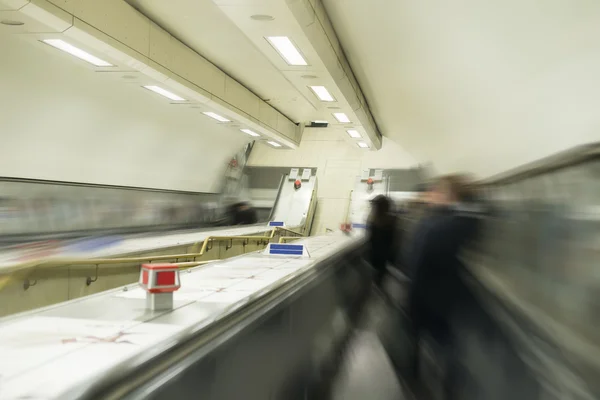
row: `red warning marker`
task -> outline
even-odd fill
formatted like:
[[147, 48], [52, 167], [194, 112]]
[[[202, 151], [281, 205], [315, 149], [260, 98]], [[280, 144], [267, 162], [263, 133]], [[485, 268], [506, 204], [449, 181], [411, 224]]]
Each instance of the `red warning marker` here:
[[172, 309], [173, 305], [173, 293], [180, 288], [180, 284], [179, 269], [177, 265], [171, 264], [142, 264], [141, 269], [139, 284], [147, 293], [147, 308], [152, 310], [165, 309]]

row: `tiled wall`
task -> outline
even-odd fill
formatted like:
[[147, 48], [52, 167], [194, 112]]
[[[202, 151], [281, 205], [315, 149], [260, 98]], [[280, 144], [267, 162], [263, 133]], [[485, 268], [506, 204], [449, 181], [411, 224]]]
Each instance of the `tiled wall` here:
[[303, 165], [317, 168], [318, 186], [318, 204], [312, 234], [322, 233], [328, 229], [337, 229], [346, 216], [348, 209], [350, 193], [354, 186], [356, 176], [360, 175], [360, 170], [368, 168], [383, 168], [390, 169], [411, 168], [417, 165], [416, 161], [401, 148], [391, 141], [384, 138], [382, 150], [376, 151], [367, 151], [359, 149], [355, 144], [346, 140], [339, 132], [327, 133], [329, 130], [306, 129], [300, 148], [296, 150], [276, 150], [264, 145], [256, 145], [251, 156], [249, 165], [256, 166], [269, 166], [292, 167]]

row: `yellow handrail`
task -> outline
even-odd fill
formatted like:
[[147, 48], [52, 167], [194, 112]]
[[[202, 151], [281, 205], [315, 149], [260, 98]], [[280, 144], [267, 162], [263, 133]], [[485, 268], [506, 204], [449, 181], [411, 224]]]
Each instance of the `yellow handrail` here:
[[218, 261], [220, 260], [205, 260], [207, 261], [203, 261], [183, 262], [173, 263], [171, 264], [178, 266], [180, 270], [181, 269], [187, 269], [202, 265]]
[[209, 236], [201, 242], [197, 242], [191, 245], [191, 248], [202, 243], [200, 251], [196, 253], [175, 254], [151, 256], [110, 258], [73, 258], [42, 260], [35, 260], [0, 269], [0, 276], [5, 275], [13, 274], [20, 271], [37, 268], [48, 268], [81, 264], [86, 265], [115, 264], [145, 262], [185, 258], [194, 258], [202, 256], [206, 253], [209, 242], [215, 241], [236, 240], [272, 240], [278, 230], [288, 231], [299, 235], [301, 234], [285, 228], [277, 227], [272, 229], [269, 235], [259, 236]]
[[284, 243], [291, 240], [297, 239], [301, 239], [301, 237], [291, 236], [283, 236], [279, 238], [279, 244]]

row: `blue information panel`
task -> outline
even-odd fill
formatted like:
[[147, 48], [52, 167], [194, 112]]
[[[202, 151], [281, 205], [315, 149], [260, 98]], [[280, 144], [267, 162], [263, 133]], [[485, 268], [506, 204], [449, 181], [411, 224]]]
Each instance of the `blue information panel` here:
[[303, 245], [289, 244], [270, 244], [269, 254], [274, 255], [284, 255], [301, 256], [303, 255], [304, 247]]
[[308, 250], [304, 244], [278, 244], [272, 243], [267, 246], [263, 253], [264, 255], [278, 257], [290, 257], [311, 258]]
[[352, 228], [361, 229], [366, 229], [367, 225], [366, 224], [362, 224], [354, 223], [352, 224]]
[[274, 227], [282, 227], [284, 226], [284, 222], [282, 221], [271, 221], [270, 223], [269, 221], [269, 226]]

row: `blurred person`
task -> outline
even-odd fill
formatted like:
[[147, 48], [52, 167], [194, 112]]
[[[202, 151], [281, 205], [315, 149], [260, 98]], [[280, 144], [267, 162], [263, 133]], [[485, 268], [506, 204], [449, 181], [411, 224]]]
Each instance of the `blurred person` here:
[[251, 207], [249, 203], [245, 202], [239, 202], [235, 207], [234, 218], [233, 225], [247, 225], [256, 224], [258, 221], [257, 213], [255, 209]]
[[406, 216], [404, 222], [404, 226], [405, 230], [404, 235], [405, 237], [401, 246], [401, 270], [411, 279], [414, 275], [414, 269], [410, 261], [410, 255], [419, 238], [423, 236], [423, 232], [427, 230], [431, 222], [431, 218], [436, 216], [436, 209], [432, 207], [432, 194], [433, 186], [428, 183], [424, 183], [417, 186], [414, 190], [417, 194], [415, 198], [409, 201]]
[[367, 225], [367, 229], [369, 248], [368, 258], [375, 272], [374, 282], [377, 287], [381, 289], [382, 284], [388, 262], [394, 263], [394, 254], [393, 250], [395, 238], [397, 217], [391, 213], [391, 202], [389, 198], [383, 195], [377, 195], [371, 202], [371, 212], [368, 218]]
[[456, 353], [456, 341], [448, 319], [464, 293], [460, 278], [460, 270], [464, 267], [459, 259], [459, 251], [473, 235], [477, 220], [470, 215], [459, 211], [459, 205], [468, 198], [464, 179], [456, 174], [439, 178], [430, 194], [431, 213], [419, 223], [407, 260], [413, 279], [412, 288], [409, 295], [409, 314], [413, 324], [414, 346], [411, 382], [414, 385], [419, 382], [419, 343], [426, 332], [445, 349], [445, 370], [443, 386], [445, 399], [453, 399], [457, 388], [459, 366]]

